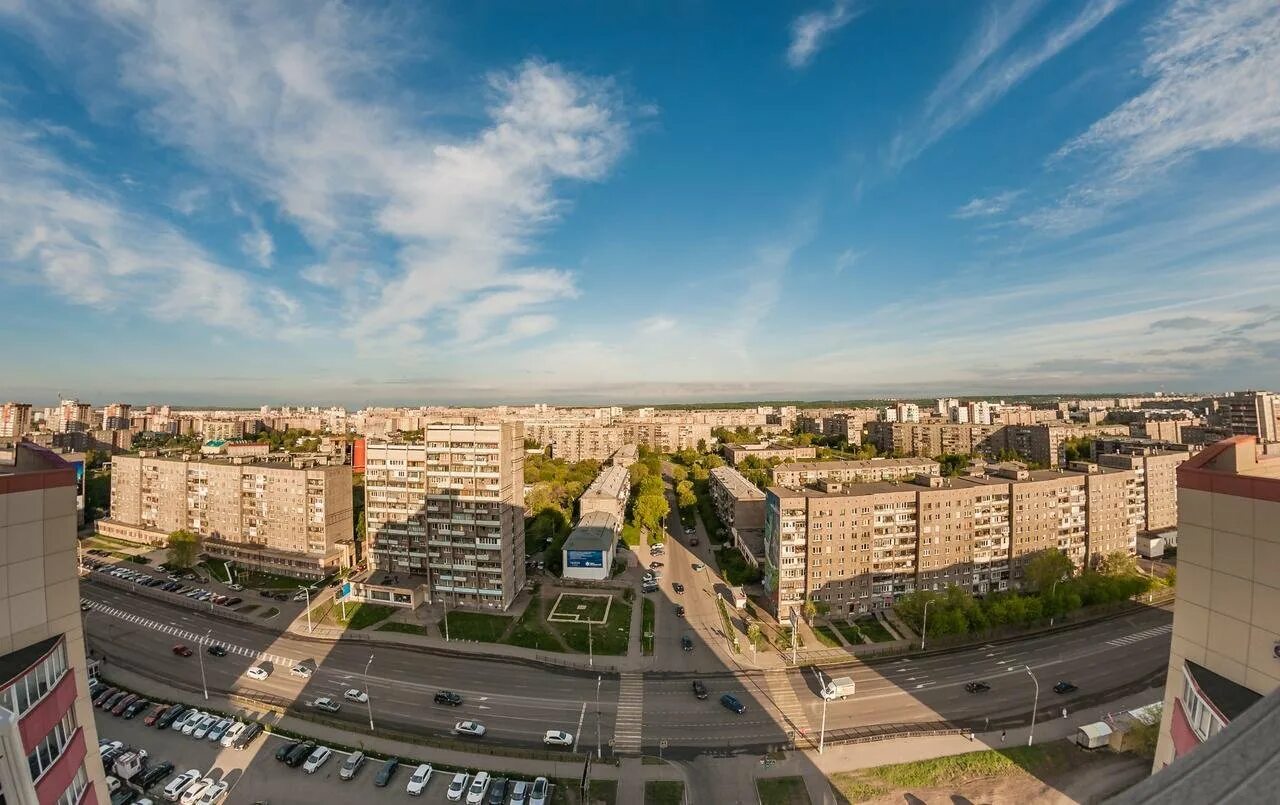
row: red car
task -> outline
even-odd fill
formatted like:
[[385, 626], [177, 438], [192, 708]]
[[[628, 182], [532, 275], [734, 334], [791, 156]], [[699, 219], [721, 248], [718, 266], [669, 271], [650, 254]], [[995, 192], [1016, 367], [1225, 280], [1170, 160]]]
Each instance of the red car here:
[[185, 645], [180, 644], [174, 646], [172, 650], [175, 655], [183, 657], [190, 657], [193, 653], [191, 649]]
[[119, 716], [131, 705], [139, 698], [137, 694], [130, 694], [116, 704], [116, 706], [111, 711], [114, 716]]
[[155, 706], [151, 712], [144, 718], [144, 725], [149, 726], [153, 726], [160, 717], [164, 715], [165, 711], [169, 709], [170, 705], [161, 704]]

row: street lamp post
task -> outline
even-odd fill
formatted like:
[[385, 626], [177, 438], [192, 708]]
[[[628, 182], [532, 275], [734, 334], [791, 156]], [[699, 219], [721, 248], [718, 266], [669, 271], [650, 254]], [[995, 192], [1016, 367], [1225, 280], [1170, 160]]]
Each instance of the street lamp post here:
[[823, 701], [822, 717], [820, 731], [820, 737], [818, 750], [819, 754], [823, 754], [825, 739], [825, 726], [828, 700], [825, 694], [826, 685], [824, 681], [822, 673], [818, 671], [818, 680], [820, 685], [820, 689], [823, 693], [822, 697]]
[[923, 651], [926, 645], [927, 629], [927, 616], [928, 606], [934, 602], [934, 598], [925, 602], [923, 614], [921, 640], [921, 650]]
[[371, 732], [374, 730], [374, 724], [371, 705], [371, 698], [369, 690], [368, 674], [369, 668], [375, 656], [371, 653], [364, 670], [365, 694], [366, 703], [368, 708], [369, 727]]
[[597, 759], [602, 759], [601, 738], [600, 713], [600, 692], [602, 680], [602, 675], [598, 675], [597, 679], [596, 698], [596, 719], [597, 745]]
[[209, 698], [206, 675], [203, 660], [204, 650], [204, 646], [211, 634], [213, 628], [210, 628], [205, 637], [200, 640], [198, 646], [198, 650], [199, 661], [202, 683], [203, 697], [206, 702]]
[[313, 626], [311, 617], [310, 596], [310, 589], [299, 584], [298, 589], [303, 591], [305, 596], [305, 602], [307, 617], [308, 629], [308, 633], [313, 633]]
[[1036, 713], [1038, 706], [1038, 694], [1039, 688], [1037, 679], [1028, 664], [1024, 669], [1028, 675], [1032, 678], [1035, 685], [1035, 692], [1033, 702], [1033, 709], [1031, 715], [1031, 722], [1027, 745], [1031, 747], [1033, 739]]
[[593, 651], [593, 624], [589, 622], [588, 624], [589, 628], [589, 667], [594, 668]]

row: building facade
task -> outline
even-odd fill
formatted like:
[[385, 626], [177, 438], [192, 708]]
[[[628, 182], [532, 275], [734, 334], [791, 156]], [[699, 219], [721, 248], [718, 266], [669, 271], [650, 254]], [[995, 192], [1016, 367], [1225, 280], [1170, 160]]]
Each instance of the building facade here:
[[16, 441], [31, 431], [33, 425], [31, 404], [9, 401], [0, 406], [0, 440], [11, 441]]
[[[507, 610], [524, 585], [524, 432], [519, 422], [496, 424], [429, 424], [424, 430], [424, 442], [410, 444], [367, 442], [365, 456], [366, 533], [372, 574], [355, 587], [355, 594], [383, 602], [404, 605], [443, 599], [454, 604]], [[400, 597], [381, 598], [381, 594], [394, 587], [404, 588]]]
[[1157, 772], [1225, 729], [1254, 702], [1280, 687], [1280, 551], [1280, 457], [1263, 454], [1256, 436], [1238, 436], [1209, 446], [1178, 468], [1178, 573], [1172, 637], [1160, 734], [1153, 769]]
[[794, 447], [777, 444], [763, 444], [749, 445], [725, 444], [722, 449], [723, 454], [730, 465], [736, 466], [749, 457], [754, 457], [762, 461], [778, 460], [783, 461], [791, 461], [816, 458], [816, 448], [803, 446]]
[[580, 519], [592, 512], [604, 512], [614, 517], [618, 523], [623, 522], [630, 490], [629, 473], [628, 469], [621, 466], [614, 465], [603, 468], [579, 498], [579, 506], [578, 515]]
[[770, 470], [772, 484], [783, 486], [802, 486], [826, 480], [848, 483], [886, 481], [913, 478], [917, 475], [937, 476], [940, 472], [938, 463], [930, 459], [906, 458], [880, 458], [867, 460], [800, 462], [780, 465]]
[[88, 689], [85, 640], [79, 607], [74, 470], [60, 459], [34, 445], [0, 446], [0, 546], [4, 547], [0, 570], [7, 582], [0, 597], [0, 748], [6, 760], [0, 764], [0, 790], [6, 803], [65, 805], [108, 801], [105, 777], [97, 750], [97, 734]]
[[1258, 437], [1259, 441], [1266, 443], [1280, 441], [1280, 396], [1269, 392], [1249, 390], [1241, 392], [1235, 392], [1225, 401], [1232, 435], [1252, 435]]
[[213, 558], [289, 575], [317, 578], [337, 571], [344, 554], [340, 544], [353, 538], [352, 472], [349, 465], [306, 464], [299, 466], [268, 461], [172, 458], [143, 454], [114, 457], [111, 478], [111, 515], [97, 524], [102, 534], [135, 542], [163, 545], [172, 531], [185, 529], [203, 536], [203, 551]]

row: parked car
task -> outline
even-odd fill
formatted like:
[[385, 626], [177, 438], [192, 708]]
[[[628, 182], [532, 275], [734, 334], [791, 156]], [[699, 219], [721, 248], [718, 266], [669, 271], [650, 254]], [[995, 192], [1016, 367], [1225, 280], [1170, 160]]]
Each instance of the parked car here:
[[174, 646], [172, 649], [173, 654], [183, 657], [190, 657], [193, 653], [191, 649], [185, 645], [180, 644]]
[[454, 729], [454, 733], [461, 736], [479, 738], [484, 736], [486, 729], [483, 724], [470, 720], [456, 722]]
[[206, 738], [209, 732], [219, 720], [218, 716], [209, 715], [204, 718], [195, 728], [191, 733], [192, 737], [198, 740], [202, 740]]
[[229, 748], [233, 746], [236, 740], [247, 727], [246, 723], [237, 721], [229, 726], [219, 739], [219, 745], [225, 748]]
[[104, 757], [112, 751], [122, 751], [124, 747], [123, 742], [116, 740], [112, 741], [100, 742], [99, 747], [100, 757]]
[[1054, 692], [1061, 695], [1073, 692], [1077, 690], [1077, 686], [1068, 681], [1058, 681], [1053, 688]]
[[692, 570], [696, 572], [701, 572], [704, 568], [704, 564], [696, 562], [692, 564]]
[[480, 771], [473, 778], [470, 786], [467, 792], [466, 799], [467, 805], [483, 805], [483, 800], [489, 784], [490, 776], [487, 771]]
[[685, 592], [685, 588], [683, 584], [676, 582], [672, 584], [672, 591], [678, 594], [682, 594]]
[[433, 772], [432, 767], [428, 764], [421, 764], [414, 771], [407, 784], [406, 791], [410, 796], [420, 796], [425, 789]]
[[193, 710], [189, 715], [182, 720], [181, 726], [175, 725], [175, 728], [185, 735], [192, 735], [199, 725], [203, 722], [205, 718], [213, 718], [198, 710]]
[[201, 772], [197, 769], [190, 769], [172, 780], [167, 784], [163, 790], [163, 795], [165, 799], [171, 802], [177, 802], [182, 794], [186, 792], [191, 786], [201, 779]]
[[264, 681], [269, 677], [269, 671], [265, 668], [259, 665], [255, 665], [246, 670], [245, 675], [255, 680]]
[[232, 607], [237, 605], [243, 602], [242, 598], [237, 596], [233, 596], [222, 602], [222, 605], [228, 607]]
[[299, 664], [291, 668], [290, 674], [294, 676], [306, 679], [310, 678], [313, 672], [309, 666], [301, 664]]
[[108, 687], [97, 694], [93, 701], [94, 706], [99, 708], [103, 707], [108, 699], [120, 692], [118, 688], [112, 687]]
[[207, 650], [208, 654], [217, 657], [224, 657], [228, 654], [226, 647], [220, 644], [211, 644]]
[[459, 772], [454, 775], [446, 792], [446, 796], [449, 801], [460, 801], [465, 793], [468, 780], [468, 775], [464, 772]]
[[731, 694], [725, 693], [720, 698], [720, 702], [723, 706], [741, 716], [745, 711], [745, 705], [736, 697]]
[[209, 787], [214, 785], [214, 779], [206, 777], [197, 781], [185, 790], [178, 801], [183, 805], [196, 805], [204, 791]]
[[131, 694], [127, 691], [118, 691], [109, 697], [100, 705], [101, 709], [108, 712], [113, 711], [115, 706], [121, 701]]
[[340, 704], [332, 699], [327, 697], [323, 697], [317, 699], [312, 702], [312, 707], [321, 710], [332, 713], [338, 712], [340, 708]]
[[244, 587], [237, 583], [227, 584], [227, 588], [234, 591], [243, 591]]
[[170, 705], [158, 704], [153, 707], [153, 710], [144, 717], [143, 722], [144, 726], [155, 726], [165, 713], [170, 709]]
[[374, 785], [378, 787], [386, 787], [394, 776], [400, 764], [399, 758], [391, 758], [386, 761], [380, 769], [374, 780]]
[[169, 762], [163, 762], [147, 768], [134, 780], [144, 789], [150, 788], [155, 785], [171, 773], [175, 768], [173, 764]]
[[214, 805], [220, 801], [226, 794], [229, 788], [229, 784], [225, 781], [220, 781], [206, 788], [197, 801], [195, 805]]
[[698, 537], [694, 536], [689, 539], [688, 543], [691, 547], [695, 547], [699, 545], [700, 541]]
[[343, 763], [339, 771], [339, 778], [343, 780], [352, 780], [367, 759], [362, 751], [356, 751], [351, 753]]
[[534, 782], [529, 795], [529, 805], [546, 805], [549, 798], [550, 788], [550, 784], [548, 779], [544, 777], [537, 777]]
[[693, 680], [692, 687], [695, 697], [700, 700], [705, 700], [708, 696], [708, 691], [704, 684], [699, 680]]
[[275, 758], [277, 761], [284, 762], [292, 751], [300, 745], [301, 741], [287, 741], [278, 748], [275, 754]]
[[256, 722], [251, 722], [246, 727], [235, 740], [232, 745], [234, 749], [241, 750], [248, 746], [263, 730], [262, 725]]
[[176, 721], [187, 713], [189, 709], [183, 705], [175, 704], [164, 712], [157, 720], [155, 726], [159, 729], [164, 729], [168, 728]]
[[365, 703], [369, 700], [366, 692], [353, 688], [345, 691], [343, 695], [348, 700], [360, 703]]
[[303, 772], [311, 774], [318, 770], [329, 758], [333, 752], [328, 747], [322, 746], [317, 746], [308, 757], [303, 766]]
[[460, 706], [463, 702], [463, 698], [458, 694], [451, 691], [442, 691], [437, 692], [434, 696], [433, 701], [438, 704], [443, 704], [453, 706]]
[[305, 741], [294, 748], [285, 758], [285, 764], [292, 768], [295, 768], [303, 763], [311, 754], [315, 750], [316, 746], [315, 742], [309, 741]]
[[504, 805], [506, 802], [509, 783], [507, 779], [499, 777], [493, 779], [490, 785], [487, 805]]
[[676, 605], [675, 612], [677, 617], [684, 618], [686, 615], [686, 611], [684, 605]]
[[989, 691], [990, 687], [987, 683], [980, 681], [973, 681], [965, 684], [965, 690], [970, 693], [984, 693]]
[[129, 694], [118, 700], [114, 706], [109, 710], [113, 715], [118, 716], [122, 715], [127, 708], [140, 698], [136, 694]]
[[543, 745], [559, 747], [571, 747], [573, 744], [573, 734], [559, 730], [547, 730], [544, 735]]
[[207, 732], [207, 738], [209, 741], [220, 742], [228, 729], [230, 729], [234, 722], [230, 719], [225, 718], [220, 720]]
[[139, 698], [125, 708], [122, 714], [126, 720], [130, 720], [137, 716], [139, 713], [152, 703], [148, 700]]

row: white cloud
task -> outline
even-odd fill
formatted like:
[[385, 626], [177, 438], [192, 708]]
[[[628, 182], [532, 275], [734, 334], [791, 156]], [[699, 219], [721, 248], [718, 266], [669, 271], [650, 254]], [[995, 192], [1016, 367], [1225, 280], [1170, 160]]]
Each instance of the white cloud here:
[[639, 327], [640, 332], [650, 335], [668, 332], [674, 329], [677, 325], [676, 320], [670, 317], [661, 315], [657, 315], [645, 319], [640, 322]]
[[1107, 211], [1142, 194], [1171, 169], [1203, 152], [1235, 147], [1274, 150], [1280, 147], [1280, 5], [1270, 0], [1180, 0], [1152, 27], [1144, 71], [1152, 78], [1151, 85], [1064, 146], [1051, 161], [1057, 164], [1078, 154], [1100, 166], [1070, 188], [1057, 204], [1033, 212], [1023, 219], [1028, 225], [1057, 234], [1074, 232], [1102, 221]]
[[253, 214], [250, 218], [250, 231], [242, 235], [240, 243], [243, 252], [263, 268], [271, 267], [275, 251], [275, 244], [271, 235], [263, 226], [260, 219]]
[[995, 216], [1006, 212], [1012, 204], [1023, 192], [1018, 190], [1008, 190], [986, 197], [976, 197], [960, 207], [951, 216], [955, 218], [964, 219]]
[[851, 248], [842, 252], [836, 259], [834, 269], [834, 273], [838, 275], [851, 268], [865, 255], [865, 252], [858, 252]]
[[1037, 12], [1041, 3], [1016, 0], [988, 15], [982, 28], [928, 98], [920, 116], [911, 126], [895, 135], [889, 147], [888, 162], [891, 169], [900, 170], [952, 130], [967, 123], [988, 109], [1045, 63], [1078, 41], [1110, 16], [1126, 0], [1090, 0], [1066, 22], [1052, 29], [1040, 41], [1001, 58], [996, 58], [1008, 42]]
[[825, 40], [854, 20], [862, 12], [855, 9], [853, 0], [835, 0], [828, 10], [807, 12], [796, 18], [791, 24], [791, 38], [786, 56], [789, 66], [798, 69], [807, 66], [820, 48], [825, 44]]

